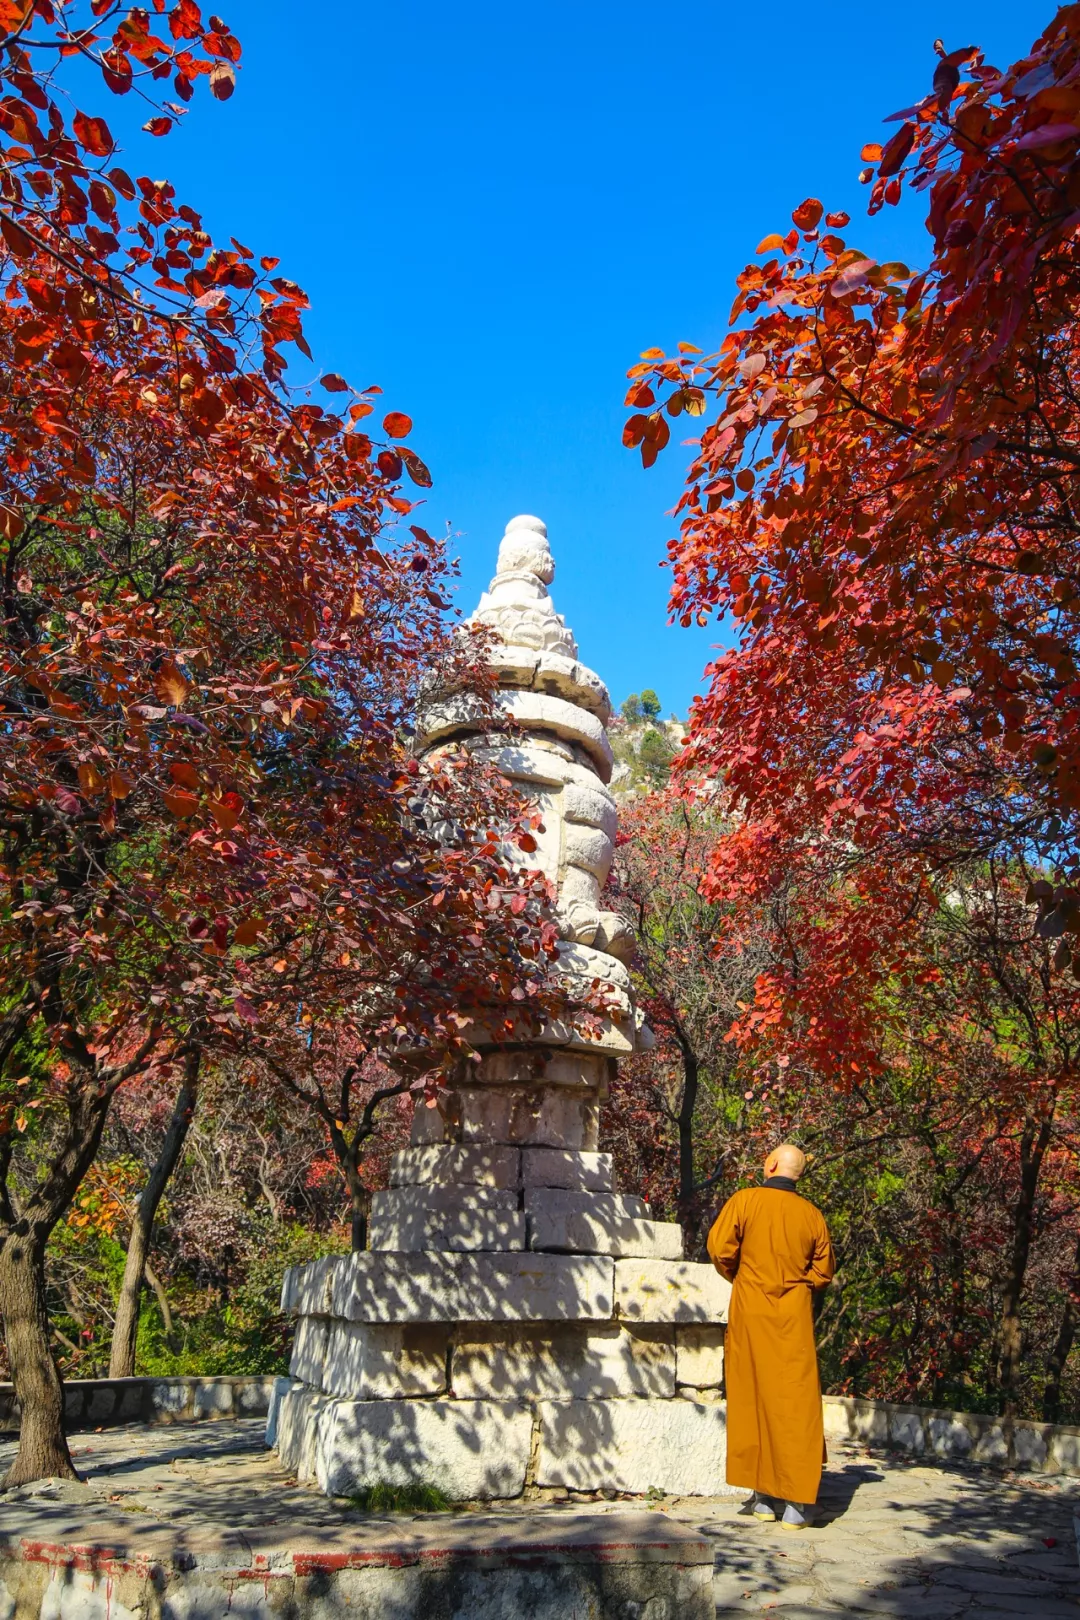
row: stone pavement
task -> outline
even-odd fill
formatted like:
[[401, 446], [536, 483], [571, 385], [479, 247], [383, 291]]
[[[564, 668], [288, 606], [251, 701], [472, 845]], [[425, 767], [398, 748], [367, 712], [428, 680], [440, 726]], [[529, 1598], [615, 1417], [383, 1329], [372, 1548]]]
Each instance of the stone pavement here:
[[[928, 1620], [1080, 1617], [1080, 1575], [1072, 1519], [1077, 1483], [918, 1463], [852, 1445], [830, 1448], [817, 1528], [794, 1534], [752, 1520], [736, 1498], [666, 1498], [651, 1510], [707, 1537], [715, 1550], [716, 1617], [770, 1614], [790, 1620], [841, 1614]], [[291, 1481], [276, 1457], [264, 1451], [260, 1424], [242, 1421], [222, 1424], [118, 1429], [74, 1437], [73, 1450], [86, 1485], [43, 1484], [0, 1497], [0, 1511], [39, 1512], [42, 1523], [69, 1504], [140, 1524], [166, 1521], [181, 1536], [216, 1527], [253, 1539], [277, 1526], [301, 1538], [357, 1535], [371, 1520]], [[547, 1526], [641, 1507], [642, 1503], [554, 1500], [546, 1498], [496, 1512], [533, 1517]], [[459, 1522], [492, 1510], [479, 1505], [448, 1516]], [[403, 1530], [435, 1516], [399, 1517]], [[454, 1610], [455, 1620], [473, 1620], [472, 1610]], [[0, 1467], [5, 1465], [12, 1447], [0, 1447]]]
[[795, 1620], [841, 1614], [933, 1620], [970, 1619], [1076, 1620], [1080, 1613], [1080, 1570], [1072, 1518], [1079, 1482], [993, 1474], [989, 1470], [919, 1464], [893, 1454], [831, 1444], [816, 1528], [795, 1534], [746, 1516], [746, 1506], [722, 1497], [706, 1505], [683, 1500], [669, 1509], [715, 1541], [717, 1618], [765, 1614]]

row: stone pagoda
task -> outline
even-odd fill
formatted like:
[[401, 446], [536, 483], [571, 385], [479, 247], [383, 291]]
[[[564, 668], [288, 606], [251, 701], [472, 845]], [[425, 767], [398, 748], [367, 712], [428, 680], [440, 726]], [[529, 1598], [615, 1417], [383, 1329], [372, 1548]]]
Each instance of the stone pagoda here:
[[480, 1058], [454, 1081], [439, 1108], [417, 1108], [410, 1147], [393, 1156], [390, 1190], [373, 1194], [367, 1251], [318, 1261], [287, 1272], [281, 1306], [298, 1319], [290, 1378], [278, 1380], [268, 1432], [286, 1464], [333, 1496], [378, 1484], [433, 1483], [453, 1500], [516, 1497], [527, 1488], [712, 1495], [724, 1489], [724, 1409], [720, 1401], [723, 1324], [730, 1290], [710, 1265], [683, 1261], [681, 1227], [654, 1221], [642, 1199], [613, 1190], [611, 1155], [598, 1151], [599, 1112], [616, 1062], [649, 1039], [634, 1011], [628, 967], [634, 940], [621, 917], [603, 908], [602, 893], [615, 846], [616, 806], [610, 791], [609, 694], [599, 677], [578, 661], [576, 644], [548, 593], [555, 570], [543, 522], [521, 515], [507, 525], [494, 578], [474, 617], [491, 630], [502, 704], [517, 723], [514, 733], [489, 734], [466, 700], [450, 697], [424, 716], [420, 749], [469, 746], [495, 761], [542, 810], [536, 860], [559, 886], [559, 972], [571, 1005], [599, 981], [605, 992], [605, 1017], [582, 1032], [569, 1016], [507, 1047], [473, 1034]]

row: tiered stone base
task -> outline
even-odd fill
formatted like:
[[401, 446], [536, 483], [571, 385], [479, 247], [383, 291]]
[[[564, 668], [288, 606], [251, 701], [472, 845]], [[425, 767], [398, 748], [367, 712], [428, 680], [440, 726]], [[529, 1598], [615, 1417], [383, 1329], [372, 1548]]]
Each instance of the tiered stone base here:
[[286, 1276], [282, 1304], [299, 1319], [289, 1380], [279, 1381], [270, 1413], [269, 1439], [289, 1466], [331, 1495], [348, 1495], [373, 1484], [433, 1483], [453, 1500], [515, 1497], [529, 1486], [627, 1493], [718, 1494], [724, 1490], [725, 1426], [720, 1396], [723, 1332], [730, 1289], [710, 1266], [682, 1261], [679, 1226], [651, 1221], [642, 1201], [612, 1192], [610, 1156], [595, 1152], [442, 1145], [410, 1149], [395, 1156], [392, 1189], [372, 1202], [372, 1250], [292, 1269]]

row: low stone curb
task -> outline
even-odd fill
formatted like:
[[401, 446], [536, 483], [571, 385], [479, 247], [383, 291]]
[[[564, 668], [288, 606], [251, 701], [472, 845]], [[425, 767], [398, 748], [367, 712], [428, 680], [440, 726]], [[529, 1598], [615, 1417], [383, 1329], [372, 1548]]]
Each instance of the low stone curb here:
[[942, 1460], [1001, 1467], [1050, 1475], [1080, 1476], [1080, 1427], [939, 1409], [853, 1397], [825, 1396], [823, 1400], [826, 1439], [855, 1441]]
[[579, 1614], [609, 1620], [645, 1614], [666, 1620], [713, 1620], [713, 1551], [703, 1535], [660, 1514], [644, 1512], [422, 1515], [403, 1523], [379, 1519], [284, 1537], [277, 1527], [198, 1531], [172, 1528], [155, 1520], [134, 1524], [120, 1513], [24, 1503], [0, 1506], [0, 1612], [14, 1620], [36, 1620], [62, 1615], [65, 1620], [203, 1620], [233, 1612], [254, 1620], [323, 1620], [347, 1612], [351, 1619], [494, 1620], [509, 1614], [556, 1620]]
[[[231, 1376], [211, 1377], [179, 1376], [164, 1378], [139, 1377], [64, 1381], [65, 1425], [69, 1432], [133, 1422], [153, 1424], [259, 1417], [267, 1415], [275, 1381], [274, 1376]], [[12, 1383], [0, 1383], [0, 1432], [18, 1432], [21, 1414]]]

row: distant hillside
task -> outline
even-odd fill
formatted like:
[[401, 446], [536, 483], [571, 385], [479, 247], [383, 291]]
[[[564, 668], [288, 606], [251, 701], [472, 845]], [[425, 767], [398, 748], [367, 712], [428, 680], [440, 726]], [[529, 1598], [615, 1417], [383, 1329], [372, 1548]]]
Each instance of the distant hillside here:
[[673, 715], [662, 720], [660, 700], [652, 689], [646, 689], [640, 694], [630, 694], [607, 728], [616, 762], [610, 786], [617, 797], [647, 792], [663, 787], [668, 779], [672, 762], [685, 736], [685, 725]]

